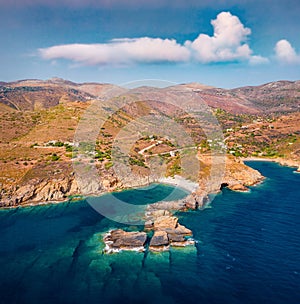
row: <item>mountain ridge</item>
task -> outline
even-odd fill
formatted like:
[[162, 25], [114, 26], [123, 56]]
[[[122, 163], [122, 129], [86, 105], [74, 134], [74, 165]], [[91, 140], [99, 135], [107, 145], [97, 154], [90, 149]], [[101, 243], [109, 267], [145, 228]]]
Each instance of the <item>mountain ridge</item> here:
[[[300, 80], [294, 81], [281, 80], [279, 81], [271, 82], [256, 86], [245, 86], [232, 89], [226, 89], [214, 87], [194, 82], [190, 83], [175, 85], [163, 88], [148, 87], [144, 86], [139, 88], [132, 89], [133, 92], [139, 91], [148, 92], [155, 90], [162, 92], [175, 91], [179, 95], [181, 91], [188, 90], [193, 91], [199, 100], [205, 102], [208, 106], [225, 110], [231, 113], [261, 114], [266, 113], [284, 113], [297, 112], [300, 108]], [[10, 82], [0, 82], [0, 102], [17, 110], [33, 110], [37, 108], [47, 108], [55, 106], [66, 101], [76, 101], [85, 102], [92, 99], [98, 99], [109, 91], [124, 92], [127, 90], [113, 84], [92, 82], [81, 83], [77, 83], [59, 78], [52, 78], [47, 80], [27, 79]]]

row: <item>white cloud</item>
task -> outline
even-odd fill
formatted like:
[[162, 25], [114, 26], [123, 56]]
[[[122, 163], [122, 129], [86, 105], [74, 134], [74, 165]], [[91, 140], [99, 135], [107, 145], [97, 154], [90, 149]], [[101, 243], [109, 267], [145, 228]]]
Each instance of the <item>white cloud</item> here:
[[217, 62], [238, 61], [242, 60], [259, 63], [267, 62], [267, 59], [260, 56], [252, 56], [253, 51], [252, 51], [247, 43], [247, 37], [251, 34], [251, 30], [243, 25], [237, 16], [233, 16], [230, 12], [222, 12], [217, 17], [217, 19], [211, 21], [214, 31], [213, 37], [205, 34], [201, 34], [192, 42], [188, 41], [184, 44], [192, 50], [194, 55], [197, 60], [204, 63]]
[[198, 61], [203, 63], [220, 62], [247, 61], [251, 64], [260, 64], [268, 61], [266, 58], [252, 54], [253, 52], [247, 43], [247, 37], [251, 34], [251, 30], [245, 27], [240, 21], [238, 17], [232, 15], [228, 12], [223, 12], [218, 15], [216, 19], [211, 21], [214, 31], [213, 37], [205, 34], [201, 34], [193, 41], [187, 41], [182, 45], [178, 43], [173, 39], [169, 39], [151, 38], [147, 37], [132, 39], [115, 39], [103, 44], [74, 44], [54, 46], [49, 48], [39, 49], [39, 53], [42, 58], [50, 60], [61, 59], [67, 59], [79, 63], [87, 65], [127, 65], [136, 63], [179, 62]]
[[127, 64], [146, 62], [144, 63], [155, 62], [184, 62], [189, 60], [190, 52], [183, 46], [179, 44], [174, 40], [166, 39], [143, 37], [145, 38], [129, 39], [115, 39], [108, 43], [104, 44], [74, 44], [55, 46], [39, 50], [41, 56], [45, 59], [68, 59], [80, 63], [90, 65], [103, 65], [107, 64], [118, 65], [129, 65]]
[[300, 55], [296, 53], [295, 49], [292, 46], [289, 41], [288, 41], [284, 39], [277, 42], [275, 48], [275, 53], [277, 60], [283, 63], [292, 64], [299, 64], [300, 62]]
[[256, 65], [269, 63], [269, 59], [265, 57], [263, 57], [259, 55], [252, 55], [249, 59], [249, 63], [252, 65]]

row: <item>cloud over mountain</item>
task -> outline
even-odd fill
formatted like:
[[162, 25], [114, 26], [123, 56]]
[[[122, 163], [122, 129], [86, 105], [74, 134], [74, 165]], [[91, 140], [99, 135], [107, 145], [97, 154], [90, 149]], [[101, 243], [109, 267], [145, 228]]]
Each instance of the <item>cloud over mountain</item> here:
[[183, 44], [179, 44], [176, 40], [172, 39], [151, 38], [147, 37], [131, 39], [113, 39], [107, 43], [97, 44], [71, 44], [54, 46], [47, 48], [39, 49], [39, 53], [42, 58], [50, 60], [61, 59], [65, 59], [86, 65], [125, 65], [137, 63], [183, 62], [194, 61], [204, 63], [229, 62], [236, 61], [247, 61], [250, 63], [263, 63], [268, 61], [267, 59], [254, 54], [247, 42], [247, 38], [251, 34], [251, 30], [243, 25], [237, 16], [235, 16], [228, 12], [221, 12], [216, 19], [211, 21], [214, 31], [213, 37], [202, 33], [193, 41], [187, 41]]
[[275, 52], [277, 60], [283, 63], [290, 64], [300, 64], [300, 55], [296, 53], [295, 49], [292, 46], [288, 40], [282, 39], [276, 43], [275, 50]]
[[105, 65], [109, 64], [114, 65], [126, 65], [135, 63], [176, 62], [184, 62], [189, 60], [190, 53], [183, 45], [178, 44], [175, 40], [145, 37], [144, 38], [128, 39], [116, 39], [112, 40], [108, 43], [102, 44], [74, 44], [55, 46], [39, 50], [43, 59], [68, 59], [80, 63], [88, 65]]

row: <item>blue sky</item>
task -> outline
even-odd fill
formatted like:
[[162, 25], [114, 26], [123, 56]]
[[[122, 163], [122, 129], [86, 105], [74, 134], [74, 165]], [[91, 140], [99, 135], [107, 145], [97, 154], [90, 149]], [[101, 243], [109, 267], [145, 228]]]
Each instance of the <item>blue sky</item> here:
[[94, 81], [121, 84], [125, 82], [146, 79], [161, 79], [178, 83], [197, 82], [227, 88], [248, 85], [253, 85], [281, 79], [292, 80], [300, 80], [300, 4], [298, 0], [263, 0], [259, 1], [249, 0], [187, 0], [183, 1], [177, 0], [84, 0], [0, 0], [0, 81], [32, 78], [47, 79], [55, 76], [78, 82]]

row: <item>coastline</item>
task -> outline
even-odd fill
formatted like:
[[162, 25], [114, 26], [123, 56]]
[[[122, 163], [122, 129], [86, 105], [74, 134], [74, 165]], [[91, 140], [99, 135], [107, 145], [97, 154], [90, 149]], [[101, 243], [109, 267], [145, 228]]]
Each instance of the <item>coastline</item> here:
[[[152, 182], [154, 183], [140, 185], [139, 187], [133, 186], [135, 187], [127, 187], [119, 190], [107, 191], [97, 194], [90, 195], [89, 197], [99, 197], [104, 195], [137, 189], [146, 187], [150, 187], [154, 184], [159, 184], [161, 185], [178, 187], [187, 192], [187, 195], [191, 194], [198, 186], [198, 184], [185, 179], [183, 177], [175, 175], [175, 178], [168, 177], [157, 179], [159, 180]], [[44, 206], [54, 204], [52, 205], [63, 203], [75, 203], [84, 200], [87, 196], [74, 195], [73, 197], [64, 199], [65, 200], [50, 201], [34, 202], [30, 202], [14, 206], [0, 206], [0, 210], [23, 208], [39, 206]]]
[[[163, 177], [158, 179], [152, 183], [148, 184], [143, 184], [138, 187], [135, 186], [131, 187], [125, 187], [121, 189], [110, 191], [105, 191], [101, 193], [96, 194], [91, 194], [91, 198], [92, 197], [100, 196], [112, 193], [141, 188], [144, 187], [151, 186], [151, 184], [157, 184], [169, 185], [180, 188], [186, 191], [190, 194], [197, 190], [199, 186], [197, 183], [193, 182], [182, 177], [178, 175], [173, 176], [175, 177]], [[52, 204], [57, 204], [70, 202], [71, 203], [83, 200], [87, 197], [85, 196], [75, 195], [68, 198], [61, 200], [52, 201], [30, 202], [14, 206], [1, 206], [0, 210], [12, 209], [39, 206], [47, 205]], [[289, 166], [287, 167], [298, 168], [293, 172], [300, 173], [300, 163], [293, 160], [278, 158], [249, 157], [239, 158], [243, 163], [247, 161], [257, 161], [274, 162], [279, 164], [283, 166]], [[256, 184], [262, 183], [259, 180]], [[239, 191], [238, 189], [232, 191]], [[244, 190], [239, 192], [245, 192]]]
[[[11, 282], [11, 291], [22, 293], [22, 289], [15, 289], [16, 270], [20, 274], [27, 271], [21, 284], [27, 288], [37, 288], [38, 295], [44, 292], [38, 283], [42, 281], [47, 291], [53, 292], [52, 288], [48, 288], [49, 284], [61, 280], [74, 295], [74, 286], [78, 286], [84, 300], [89, 289], [93, 292], [97, 289], [100, 299], [103, 295], [103, 287], [114, 296], [116, 287], [123, 286], [125, 291], [136, 293], [140, 291], [143, 297], [149, 293], [149, 285], [158, 287], [154, 272], [165, 278], [166, 284], [173, 283], [175, 279], [186, 283], [179, 288], [189, 291], [182, 299], [183, 304], [186, 299], [186, 295], [196, 288], [200, 289], [198, 294], [193, 294], [188, 300], [193, 303], [193, 296], [201, 298], [202, 290], [212, 290], [216, 284], [214, 280], [218, 279], [218, 284], [224, 283], [224, 288], [229, 288], [234, 277], [237, 287], [241, 281], [240, 273], [248, 280], [247, 271], [253, 272], [260, 278], [264, 279], [270, 275], [270, 282], [274, 282], [272, 272], [278, 260], [278, 254], [292, 257], [295, 252], [295, 238], [297, 230], [290, 230], [292, 223], [298, 223], [294, 201], [288, 200], [288, 205], [277, 203], [283, 198], [277, 193], [283, 193], [285, 187], [283, 183], [279, 192], [268, 186], [253, 190], [254, 194], [239, 195], [227, 190], [216, 198], [211, 207], [203, 210], [180, 213], [179, 223], [184, 225], [193, 231], [193, 236], [197, 245], [180, 248], [171, 247], [169, 252], [149, 252], [125, 251], [108, 254], [103, 253], [105, 246], [102, 239], [106, 232], [120, 227], [116, 223], [98, 219], [92, 208], [79, 208], [80, 204], [65, 204], [29, 209], [9, 210], [2, 212], [2, 227], [13, 224], [4, 230], [1, 238], [4, 248], [11, 248], [7, 245], [14, 246], [15, 254], [3, 255], [3, 273], [8, 272], [3, 278], [3, 282]], [[292, 286], [297, 286], [294, 259], [288, 260], [291, 280], [287, 282], [287, 268], [285, 263], [276, 275], [284, 291]], [[254, 162], [249, 165], [265, 169], [276, 174], [279, 186], [282, 172], [286, 181], [290, 180], [291, 171], [272, 163]], [[78, 272], [75, 282], [70, 281], [70, 266], [74, 258], [74, 252], [79, 255], [77, 263], [73, 270]], [[224, 246], [213, 246], [224, 243], [231, 245], [228, 249], [229, 255], [224, 254]], [[86, 285], [86, 279], [94, 281], [98, 285]], [[216, 275], [210, 269], [218, 269], [223, 276]], [[128, 282], [136, 282], [139, 278], [139, 285], [133, 284], [131, 290]], [[254, 278], [252, 290], [257, 289], [257, 280]], [[259, 247], [254, 250], [248, 245], [255, 243]], [[266, 237], [271, 237], [274, 242], [266, 243]], [[278, 233], [278, 226], [284, 230], [284, 234]], [[256, 257], [255, 263], [248, 257], [253, 255]], [[126, 226], [128, 232], [136, 228]], [[175, 289], [174, 302], [179, 292]], [[34, 265], [28, 268], [31, 261], [36, 261]], [[138, 290], [137, 286], [144, 288], [144, 292]], [[268, 191], [273, 192], [271, 197], [267, 196]], [[281, 221], [281, 214], [287, 215]], [[28, 279], [36, 278], [36, 283]], [[276, 239], [281, 242], [278, 248]], [[211, 281], [207, 284], [206, 276]], [[272, 294], [273, 290], [265, 288]], [[295, 218], [289, 219], [293, 213]], [[81, 290], [80, 284], [86, 288]], [[237, 290], [233, 286], [232, 293]], [[161, 298], [153, 301], [161, 302]], [[281, 213], [277, 212], [279, 205]], [[274, 248], [268, 245], [274, 243]], [[139, 301], [144, 302], [142, 296]], [[272, 182], [269, 178], [266, 183]], [[105, 281], [109, 285], [103, 285]], [[232, 301], [236, 301], [233, 295]]]
[[[158, 179], [157, 182], [163, 185], [171, 185], [174, 187], [180, 187], [190, 193], [188, 202], [184, 202], [183, 206], [179, 205], [180, 200], [173, 201], [172, 206], [166, 205], [154, 209], [145, 214], [145, 223], [143, 232], [127, 232], [124, 230], [120, 229], [109, 231], [103, 236], [103, 241], [105, 245], [103, 253], [108, 254], [117, 253], [123, 251], [131, 251], [142, 252], [146, 250], [146, 239], [150, 237], [147, 236], [145, 231], [149, 231], [153, 230], [154, 234], [151, 238], [149, 250], [154, 252], [159, 251], [169, 251], [171, 245], [175, 246], [195, 245], [194, 242], [187, 242], [186, 235], [193, 236], [193, 232], [184, 226], [178, 223], [178, 218], [172, 214], [172, 210], [177, 211], [190, 209], [198, 209], [198, 205], [202, 205], [204, 199], [202, 196], [201, 203], [195, 196], [195, 192], [199, 185], [184, 178], [176, 175], [172, 179], [171, 177]], [[73, 201], [71, 196], [68, 199], [60, 201], [51, 201], [23, 204], [25, 205], [5, 207], [2, 209], [10, 209], [31, 207], [47, 205], [51, 204], [68, 203], [84, 200], [85, 197], [73, 196]], [[266, 161], [262, 158], [245, 158], [241, 161]], [[101, 196], [114, 192], [112, 191], [105, 191], [99, 195]], [[240, 186], [235, 189], [230, 189], [234, 191], [246, 192], [243, 190], [241, 191]], [[142, 236], [145, 240], [142, 244], [139, 239]], [[127, 244], [132, 241], [134, 241], [135, 246], [129, 245]], [[121, 190], [127, 190], [134, 189], [134, 187], [130, 187]], [[276, 159], [266, 159], [270, 162], [274, 162]], [[177, 245], [177, 241], [181, 241]], [[166, 242], [168, 246], [164, 246]], [[93, 197], [98, 196], [94, 194]], [[151, 187], [151, 184], [147, 185]]]
[[[11, 209], [24, 208], [39, 206], [44, 206], [53, 204], [53, 205], [70, 202], [74, 203], [80, 201], [81, 199], [75, 200], [69, 199], [65, 199], [67, 200], [56, 201], [36, 202], [38, 203], [29, 202], [24, 204], [13, 206], [2, 206], [0, 207], [0, 211], [3, 210]], [[81, 198], [83, 199], [85, 198]]]
[[272, 158], [254, 157], [247, 157], [243, 158], [240, 158], [243, 162], [248, 161], [261, 161], [274, 162], [279, 164], [283, 166], [289, 166], [287, 167], [297, 168], [296, 171], [298, 174], [300, 171], [300, 163], [296, 161], [290, 159], [278, 158]]

